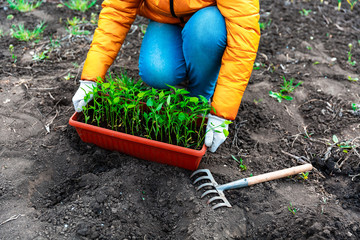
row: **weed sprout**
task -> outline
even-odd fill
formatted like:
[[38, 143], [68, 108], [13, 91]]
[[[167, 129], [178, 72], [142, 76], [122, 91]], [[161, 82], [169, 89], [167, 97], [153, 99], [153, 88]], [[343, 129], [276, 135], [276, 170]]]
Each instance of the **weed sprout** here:
[[303, 16], [307, 16], [313, 11], [311, 9], [307, 10], [305, 9], [303, 9], [299, 11], [300, 15]]
[[297, 210], [295, 207], [294, 208], [291, 202], [288, 204], [291, 206], [288, 206], [288, 210], [294, 215], [296, 214]]
[[17, 61], [17, 57], [14, 53], [14, 47], [11, 43], [9, 46], [9, 50], [11, 54], [11, 57], [14, 63], [18, 62]]
[[353, 45], [350, 43], [348, 45], [349, 49], [348, 54], [348, 62], [351, 66], [355, 66], [356, 65], [356, 61], [354, 61], [356, 60], [352, 61], [352, 53], [351, 53]]
[[62, 3], [69, 8], [73, 10], [77, 10], [83, 12], [87, 11], [90, 7], [91, 8], [94, 4], [95, 6], [96, 0], [70, 0], [67, 2]]
[[45, 51], [37, 53], [34, 54], [32, 60], [35, 61], [42, 61], [49, 58], [48, 53], [50, 52], [46, 50]]
[[356, 112], [360, 111], [360, 104], [352, 103], [351, 106], [352, 106], [352, 110], [355, 112]]
[[72, 35], [76, 35], [74, 36], [81, 35], [89, 35], [90, 33], [90, 31], [86, 30], [82, 30], [81, 28], [81, 24], [86, 23], [86, 21], [87, 20], [83, 19], [82, 20], [76, 17], [74, 17], [71, 19], [67, 18], [68, 29], [67, 27], [66, 31]]
[[42, 3], [42, 1], [32, 0], [7, 0], [11, 9], [13, 9], [17, 10], [21, 12], [27, 12], [31, 11], [36, 8], [40, 6]]
[[294, 78], [291, 78], [288, 82], [284, 76], [283, 77], [284, 82], [281, 86], [280, 92], [277, 92], [269, 91], [269, 96], [273, 97], [274, 98], [279, 102], [282, 102], [282, 99], [289, 100], [289, 101], [293, 100], [293, 97], [286, 95], [282, 94], [285, 93], [291, 93], [299, 86], [303, 83], [302, 81], [298, 82], [295, 86], [293, 84]]
[[235, 156], [231, 155], [231, 156], [239, 165], [239, 169], [240, 167], [241, 171], [245, 171], [247, 170], [247, 166], [243, 164], [243, 159], [240, 157], [238, 160]]
[[355, 5], [358, 1], [359, 0], [347, 0], [347, 1], [349, 4], [351, 8], [351, 12], [352, 11]]
[[28, 41], [41, 38], [40, 37], [46, 27], [45, 23], [43, 22], [42, 22], [36, 26], [33, 31], [26, 29], [25, 29], [23, 24], [13, 25], [11, 29], [10, 28], [11, 35], [20, 41]]
[[263, 31], [268, 27], [271, 25], [272, 20], [271, 19], [266, 22], [260, 22], [259, 20], [259, 25], [261, 30]]

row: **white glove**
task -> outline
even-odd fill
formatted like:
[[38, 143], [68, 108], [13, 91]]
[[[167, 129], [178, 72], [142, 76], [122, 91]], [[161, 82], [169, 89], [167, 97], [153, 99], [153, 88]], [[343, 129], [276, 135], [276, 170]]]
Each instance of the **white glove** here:
[[205, 138], [205, 144], [208, 148], [209, 146], [209, 151], [214, 152], [215, 152], [220, 145], [225, 141], [228, 135], [228, 124], [231, 123], [230, 121], [214, 115], [210, 114], [207, 115], [208, 119]]
[[76, 112], [81, 112], [84, 105], [85, 106], [86, 106], [88, 102], [92, 100], [93, 96], [93, 94], [90, 95], [90, 98], [85, 101], [84, 98], [89, 92], [93, 91], [93, 88], [97, 86], [97, 83], [92, 81], [82, 80], [80, 80], [80, 85], [78, 89], [72, 99], [74, 107]]

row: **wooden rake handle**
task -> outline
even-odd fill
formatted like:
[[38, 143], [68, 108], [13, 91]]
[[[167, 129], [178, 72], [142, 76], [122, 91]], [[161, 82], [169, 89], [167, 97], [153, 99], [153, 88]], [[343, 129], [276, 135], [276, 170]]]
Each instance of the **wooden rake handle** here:
[[305, 164], [303, 165], [289, 168], [272, 172], [267, 173], [247, 178], [248, 186], [277, 179], [283, 178], [288, 176], [295, 175], [302, 172], [306, 172], [312, 170], [313, 166], [310, 164]]

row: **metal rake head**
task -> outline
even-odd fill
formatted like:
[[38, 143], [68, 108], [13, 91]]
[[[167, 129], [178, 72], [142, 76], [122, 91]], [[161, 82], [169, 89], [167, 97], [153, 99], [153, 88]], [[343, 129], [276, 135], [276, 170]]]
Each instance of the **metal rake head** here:
[[[208, 205], [213, 203], [212, 209], [216, 209], [222, 207], [231, 207], [231, 205], [226, 198], [223, 191], [217, 187], [220, 186], [215, 180], [210, 171], [211, 170], [205, 169], [200, 169], [196, 171], [189, 177], [192, 178], [196, 175], [200, 175], [199, 177], [195, 179], [193, 183], [194, 185], [201, 182], [202, 181], [209, 181], [211, 182], [206, 182], [199, 185], [196, 189], [198, 191], [204, 188], [210, 190], [206, 190], [201, 196], [201, 198], [203, 198], [208, 195], [210, 194], [214, 194], [218, 195], [211, 198], [207, 201]], [[216, 204], [214, 203], [219, 202]]]

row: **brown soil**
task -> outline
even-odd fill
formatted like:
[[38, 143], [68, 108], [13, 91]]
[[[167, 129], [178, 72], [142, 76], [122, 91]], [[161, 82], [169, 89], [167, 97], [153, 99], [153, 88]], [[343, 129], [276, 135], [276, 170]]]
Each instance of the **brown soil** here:
[[[360, 239], [360, 140], [360, 113], [352, 111], [351, 103], [360, 103], [360, 82], [350, 82], [347, 77], [360, 78], [360, 18], [360, 6], [356, 5], [353, 12], [344, 0], [341, 11], [337, 11], [337, 1], [280, 1], [261, 1], [261, 22], [272, 22], [263, 32], [256, 62], [262, 64], [259, 70], [254, 70], [236, 120], [230, 127], [230, 136], [215, 154], [207, 152], [199, 168], [209, 168], [219, 184], [297, 165], [297, 161], [291, 154], [312, 163], [316, 169], [310, 173], [307, 181], [295, 176], [236, 190], [230, 190], [225, 193], [233, 207], [213, 211], [192, 184], [189, 171], [138, 159], [83, 143], [68, 122], [73, 110], [71, 99], [78, 86], [79, 75], [91, 41], [91, 36], [69, 36], [65, 29], [66, 17], [83, 16], [90, 20], [90, 11], [83, 14], [57, 7], [58, 1], [45, 1], [38, 10], [28, 13], [21, 13], [8, 9], [6, 1], [0, 0], [0, 27], [5, 33], [0, 39], [0, 115], [1, 119], [0, 162], [0, 239], [270, 239]], [[138, 77], [137, 61], [142, 37], [140, 26], [147, 23], [146, 19], [138, 18], [110, 71], [117, 72], [124, 68], [130, 76]], [[18, 41], [8, 35], [12, 24], [23, 22], [25, 27], [32, 28], [42, 19], [48, 23], [43, 39], [36, 43]], [[304, 83], [292, 93], [294, 100], [279, 103], [268, 95], [270, 90], [279, 92], [283, 77]], [[45, 61], [36, 62], [32, 60], [32, 53], [45, 50], [51, 36], [61, 42], [61, 47], [55, 49]], [[354, 147], [345, 151], [333, 143], [333, 134], [341, 141], [350, 141]], [[230, 155], [241, 156], [248, 170], [242, 171]], [[353, 43], [352, 60], [358, 61], [354, 67], [348, 63], [348, 43]], [[8, 49], [10, 44], [14, 44], [15, 64]], [[312, 10], [307, 17], [299, 14], [302, 9]], [[101, 6], [99, 1], [92, 11], [99, 13]], [[95, 26], [88, 24], [84, 28], [93, 32]], [[295, 215], [288, 210], [291, 206], [297, 210]], [[69, 80], [63, 78], [69, 74], [75, 76]], [[15, 19], [6, 19], [11, 13]]]

